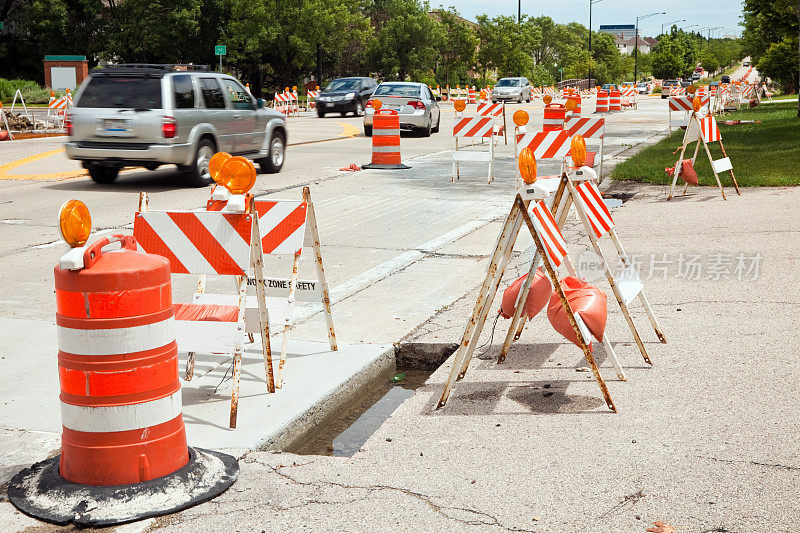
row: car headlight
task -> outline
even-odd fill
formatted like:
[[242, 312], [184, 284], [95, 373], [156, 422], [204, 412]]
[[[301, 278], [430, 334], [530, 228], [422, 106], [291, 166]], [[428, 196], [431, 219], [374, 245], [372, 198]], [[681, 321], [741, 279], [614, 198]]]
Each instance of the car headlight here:
[[355, 92], [350, 92], [352, 93], [347, 93], [344, 98], [347, 99], [351, 99], [355, 98], [356, 94]]

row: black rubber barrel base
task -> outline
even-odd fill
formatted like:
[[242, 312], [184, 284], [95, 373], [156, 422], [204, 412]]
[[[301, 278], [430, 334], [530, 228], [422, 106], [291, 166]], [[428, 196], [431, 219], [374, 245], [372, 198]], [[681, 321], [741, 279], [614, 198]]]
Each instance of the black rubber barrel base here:
[[35, 464], [14, 476], [8, 488], [8, 496], [13, 505], [25, 514], [44, 521], [60, 525], [72, 523], [81, 526], [109, 526], [177, 512], [212, 499], [227, 490], [237, 480], [239, 469], [238, 460], [232, 456], [214, 451], [189, 447], [189, 463], [172, 474], [144, 482], [128, 485], [97, 486], [76, 484], [61, 477], [58, 472], [60, 455]]

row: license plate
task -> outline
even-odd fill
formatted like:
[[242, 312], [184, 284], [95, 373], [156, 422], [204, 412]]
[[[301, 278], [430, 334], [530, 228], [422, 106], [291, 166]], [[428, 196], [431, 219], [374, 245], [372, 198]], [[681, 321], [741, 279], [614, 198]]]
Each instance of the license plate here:
[[120, 119], [106, 119], [105, 122], [105, 129], [108, 134], [123, 134], [128, 132], [127, 124], [128, 120]]

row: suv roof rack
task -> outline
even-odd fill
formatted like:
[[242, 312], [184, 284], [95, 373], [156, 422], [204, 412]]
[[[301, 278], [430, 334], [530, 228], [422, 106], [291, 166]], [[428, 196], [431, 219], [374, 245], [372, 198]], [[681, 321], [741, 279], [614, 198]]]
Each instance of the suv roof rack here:
[[209, 72], [208, 65], [184, 64], [167, 64], [145, 63], [121, 63], [109, 65], [90, 71], [90, 76], [111, 76], [128, 75], [150, 77], [162, 77], [166, 74], [172, 72], [188, 72], [192, 71]]

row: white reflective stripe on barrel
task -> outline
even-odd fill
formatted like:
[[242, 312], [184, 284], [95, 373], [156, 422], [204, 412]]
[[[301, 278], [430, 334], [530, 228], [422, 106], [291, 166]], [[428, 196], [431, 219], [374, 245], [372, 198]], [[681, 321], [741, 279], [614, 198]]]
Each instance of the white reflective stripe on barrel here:
[[174, 419], [182, 414], [182, 398], [180, 389], [170, 396], [155, 400], [136, 404], [96, 407], [74, 405], [61, 402], [61, 418], [63, 427], [76, 431], [94, 433], [109, 432], [116, 432], [140, 429], [158, 425]]
[[166, 320], [145, 325], [114, 329], [74, 329], [61, 326], [57, 326], [59, 349], [70, 354], [81, 355], [113, 355], [130, 353], [154, 349], [167, 345], [175, 340], [174, 327], [174, 318], [170, 317]]

